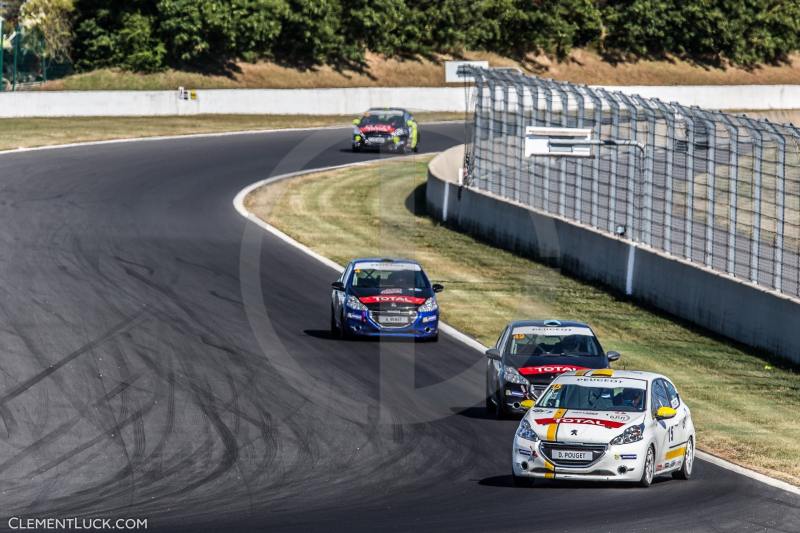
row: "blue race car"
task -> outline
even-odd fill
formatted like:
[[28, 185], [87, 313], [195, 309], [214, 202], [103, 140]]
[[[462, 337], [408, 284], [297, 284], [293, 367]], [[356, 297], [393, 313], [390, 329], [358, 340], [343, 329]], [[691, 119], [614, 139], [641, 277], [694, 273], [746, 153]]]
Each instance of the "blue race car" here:
[[338, 280], [332, 283], [330, 328], [333, 335], [342, 337], [359, 336], [383, 336], [406, 337], [435, 342], [438, 338], [439, 309], [435, 294], [442, 291], [444, 287], [439, 284], [431, 284], [421, 266], [415, 260], [364, 258], [351, 261]]

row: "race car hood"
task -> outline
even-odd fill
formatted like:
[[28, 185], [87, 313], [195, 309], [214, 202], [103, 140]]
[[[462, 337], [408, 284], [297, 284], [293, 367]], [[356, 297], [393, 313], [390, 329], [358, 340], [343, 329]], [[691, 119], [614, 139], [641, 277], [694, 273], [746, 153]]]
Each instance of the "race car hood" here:
[[644, 416], [644, 412], [600, 411], [594, 411], [555, 409], [549, 409], [534, 407], [526, 413], [528, 421], [541, 440], [550, 441], [590, 443], [606, 444], [630, 426], [642, 423]]
[[523, 375], [552, 374], [558, 374], [574, 370], [605, 368], [607, 365], [607, 359], [603, 356], [587, 356], [583, 357], [575, 356], [543, 356], [513, 357], [507, 358], [507, 363], [514, 367]]
[[423, 303], [428, 298], [434, 295], [431, 288], [372, 288], [352, 287], [351, 292], [360, 299], [368, 298], [375, 301], [381, 301], [390, 302], [394, 300], [401, 301], [409, 298], [416, 299], [421, 298]]

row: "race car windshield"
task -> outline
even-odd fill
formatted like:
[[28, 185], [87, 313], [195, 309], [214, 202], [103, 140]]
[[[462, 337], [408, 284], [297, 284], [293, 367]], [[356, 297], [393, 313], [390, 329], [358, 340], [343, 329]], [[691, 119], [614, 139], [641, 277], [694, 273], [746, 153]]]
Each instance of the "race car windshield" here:
[[552, 409], [568, 409], [598, 411], [611, 411], [640, 412], [644, 410], [645, 402], [645, 390], [640, 388], [616, 387], [611, 388], [582, 386], [575, 384], [557, 384], [549, 388], [536, 404], [537, 407]]
[[430, 290], [430, 284], [422, 269], [404, 268], [355, 268], [353, 274], [351, 286], [354, 291], [359, 294], [384, 294], [408, 292], [421, 292]]
[[594, 336], [588, 328], [580, 328], [586, 331], [568, 331], [560, 334], [556, 333], [533, 331], [517, 332], [513, 333], [506, 353], [512, 359], [512, 363], [524, 365], [525, 361], [532, 357], [551, 356], [598, 357], [602, 355], [602, 349]]
[[402, 116], [394, 114], [372, 114], [362, 117], [359, 126], [379, 125], [390, 125], [396, 128], [402, 127], [404, 125]]

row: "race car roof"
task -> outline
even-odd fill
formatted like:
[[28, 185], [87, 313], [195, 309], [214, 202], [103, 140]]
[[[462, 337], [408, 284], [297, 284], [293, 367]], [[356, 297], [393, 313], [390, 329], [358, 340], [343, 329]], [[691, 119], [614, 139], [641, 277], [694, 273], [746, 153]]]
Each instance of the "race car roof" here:
[[405, 109], [399, 108], [371, 108], [366, 111], [366, 114], [373, 113], [377, 114], [394, 115], [401, 115], [407, 112]]
[[553, 386], [564, 385], [579, 385], [589, 387], [596, 387], [607, 388], [624, 387], [642, 389], [646, 389], [647, 385], [650, 380], [645, 377], [639, 376], [626, 376], [618, 375], [616, 372], [610, 375], [605, 374], [597, 375], [590, 371], [584, 374], [576, 374], [571, 372], [559, 375], [553, 382]]
[[[571, 378], [585, 377], [598, 379], [603, 378], [626, 380], [637, 380], [650, 382], [658, 378], [670, 379], [663, 375], [652, 372], [629, 370], [620, 370], [607, 368], [609, 369], [598, 369], [578, 371], [570, 371], [559, 375], [557, 379], [560, 383], [562, 379]], [[574, 383], [574, 380], [569, 381]]]
[[534, 327], [539, 327], [556, 328], [560, 327], [569, 328], [589, 328], [588, 324], [576, 321], [559, 320], [551, 319], [547, 319], [543, 320], [519, 320], [511, 322], [509, 326], [513, 328], [529, 326]]
[[351, 262], [357, 267], [366, 268], [374, 268], [382, 266], [390, 267], [391, 265], [406, 266], [411, 267], [416, 270], [422, 270], [422, 268], [417, 261], [408, 259], [398, 258], [376, 258], [361, 258], [355, 259]]

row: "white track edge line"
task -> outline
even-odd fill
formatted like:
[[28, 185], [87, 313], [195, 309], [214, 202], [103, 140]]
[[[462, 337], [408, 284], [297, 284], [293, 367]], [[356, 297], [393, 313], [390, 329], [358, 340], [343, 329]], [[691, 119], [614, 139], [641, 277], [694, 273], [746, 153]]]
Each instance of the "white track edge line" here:
[[[364, 166], [384, 161], [397, 160], [403, 157], [399, 156], [380, 160], [363, 161], [299, 171], [280, 175], [258, 181], [242, 189], [234, 198], [233, 204], [238, 213], [246, 219], [253, 222], [268, 232], [334, 270], [341, 273], [344, 267], [314, 251], [309, 247], [301, 243], [290, 236], [251, 213], [244, 205], [244, 200], [248, 194], [266, 184], [313, 173], [323, 172], [357, 166]], [[440, 321], [440, 330], [446, 334], [466, 345], [482, 353], [488, 348], [478, 341], [444, 322]]]
[[[33, 147], [21, 147], [13, 149], [0, 150], [0, 155], [14, 154], [41, 151], [105, 145], [155, 141], [207, 138], [250, 135], [267, 134], [285, 132], [315, 131], [324, 130], [346, 129], [350, 126], [348, 124], [339, 125], [290, 128], [273, 128], [257, 130], [238, 130], [222, 132], [216, 132], [154, 136], [99, 140], [82, 142], [50, 145]], [[463, 122], [458, 120], [422, 122], [423, 125], [434, 125], [456, 123]]]
[[[340, 265], [316, 252], [258, 217], [246, 209], [244, 205], [244, 199], [249, 193], [258, 188], [269, 183], [309, 174], [357, 166], [363, 166], [377, 163], [383, 160], [370, 160], [305, 170], [284, 174], [261, 180], [246, 187], [237, 194], [233, 201], [234, 208], [246, 219], [253, 222], [268, 232], [338, 272], [342, 272], [344, 268]], [[760, 482], [796, 495], [800, 495], [800, 488], [782, 480], [776, 479], [720, 458], [698, 449], [695, 453], [697, 457], [706, 462]], [[441, 331], [468, 346], [482, 353], [488, 348], [475, 339], [447, 324], [440, 321], [440, 327]], [[397, 157], [390, 160], [401, 158]]]
[[798, 495], [800, 495], [800, 488], [789, 483], [766, 475], [723, 459], [709, 453], [700, 450], [696, 450], [696, 456], [702, 460], [746, 477], [756, 480], [773, 487]]

